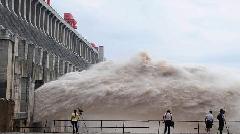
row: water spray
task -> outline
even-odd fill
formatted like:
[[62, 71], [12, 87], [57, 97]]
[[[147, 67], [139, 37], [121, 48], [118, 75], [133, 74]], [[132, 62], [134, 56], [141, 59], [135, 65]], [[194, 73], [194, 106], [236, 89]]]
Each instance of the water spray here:
[[[34, 120], [36, 121], [53, 118], [60, 119], [66, 117], [71, 110], [81, 105], [88, 113], [87, 118], [96, 119], [121, 119], [144, 120], [159, 119], [159, 116], [164, 114], [166, 109], [171, 108], [174, 113], [175, 120], [200, 120], [211, 107], [213, 113], [217, 113], [220, 108], [225, 107], [228, 112], [228, 116], [230, 120], [240, 120], [240, 109], [239, 105], [240, 99], [240, 73], [235, 70], [223, 69], [197, 65], [178, 65], [165, 61], [154, 62], [145, 54], [141, 54], [125, 63], [103, 62], [93, 66], [87, 71], [69, 73], [55, 81], [50, 82], [45, 84], [40, 88], [35, 91], [35, 107]], [[231, 125], [231, 132], [233, 127]]]

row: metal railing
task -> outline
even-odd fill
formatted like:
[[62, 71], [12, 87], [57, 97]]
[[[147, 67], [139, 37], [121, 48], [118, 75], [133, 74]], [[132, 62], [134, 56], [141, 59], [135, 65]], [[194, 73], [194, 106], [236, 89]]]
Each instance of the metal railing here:
[[[126, 120], [80, 120], [79, 123], [80, 130], [85, 131], [85, 133], [90, 131], [107, 132], [111, 132], [111, 129], [115, 129], [112, 131], [120, 133], [129, 133], [128, 130], [131, 129], [149, 129], [149, 127], [147, 126], [140, 126], [139, 123], [136, 127], [136, 122], [146, 122], [148, 121], [144, 121]], [[72, 128], [71, 121], [69, 120], [54, 120], [53, 127], [55, 131], [53, 132], [72, 132]], [[132, 125], [135, 124], [135, 126]], [[65, 131], [62, 131], [63, 130]]]
[[[181, 128], [181, 130], [174, 130], [178, 132], [176, 133], [183, 134], [206, 134], [206, 126], [205, 121], [201, 121], [197, 120], [199, 121], [175, 121], [175, 127], [177, 127]], [[227, 134], [233, 134], [234, 131], [234, 134], [240, 134], [239, 128], [240, 124], [240, 121], [227, 121], [224, 127], [224, 128], [223, 132]], [[218, 134], [218, 127], [219, 127], [218, 123], [219, 123], [218, 121], [214, 121], [213, 123], [213, 127], [211, 129], [211, 134]], [[157, 121], [159, 124], [159, 128], [162, 128], [160, 127], [161, 122], [164, 122], [161, 120], [148, 120], [151, 121]], [[158, 129], [158, 134], [159, 134], [160, 129]], [[183, 129], [184, 127], [185, 129], [184, 131]], [[164, 130], [160, 131], [163, 132], [163, 131]]]
[[[164, 132], [164, 125], [162, 120], [80, 120], [78, 124], [80, 132], [81, 133], [86, 133], [84, 134], [93, 133], [152, 133], [159, 134]], [[36, 127], [20, 127], [22, 133], [23, 132], [28, 132], [35, 129], [39, 131], [40, 132], [47, 133], [51, 132], [52, 133], [72, 133], [72, 128], [71, 121], [69, 120], [54, 120], [50, 122], [44, 122], [43, 121], [42, 126]], [[175, 121], [175, 128], [170, 132], [177, 134], [205, 134], [205, 122], [203, 121]], [[231, 130], [235, 130], [235, 132], [239, 132], [237, 131], [236, 131], [240, 125], [240, 121], [228, 121], [227, 123], [227, 127], [224, 131], [229, 134], [233, 134]], [[215, 121], [211, 132], [215, 134], [217, 133], [218, 123], [219, 122]], [[230, 126], [230, 130], [229, 132], [229, 128]]]

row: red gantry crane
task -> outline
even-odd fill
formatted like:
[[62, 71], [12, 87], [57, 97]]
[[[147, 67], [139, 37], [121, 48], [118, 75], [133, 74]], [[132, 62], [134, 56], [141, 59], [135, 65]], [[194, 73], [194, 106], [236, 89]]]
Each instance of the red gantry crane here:
[[49, 5], [50, 5], [51, 0], [43, 0]]
[[74, 19], [72, 14], [70, 13], [64, 13], [64, 20], [70, 24], [74, 29], [77, 29], [77, 21]]

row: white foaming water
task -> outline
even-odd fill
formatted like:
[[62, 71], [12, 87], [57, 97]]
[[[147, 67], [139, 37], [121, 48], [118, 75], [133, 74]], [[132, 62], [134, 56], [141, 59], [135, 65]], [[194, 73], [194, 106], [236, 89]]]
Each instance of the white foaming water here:
[[89, 70], [80, 72], [75, 72], [67, 74], [57, 80], [45, 84], [35, 92], [35, 121], [47, 119], [67, 119], [72, 111], [78, 107], [82, 108], [86, 114], [88, 119], [161, 119], [164, 112], [168, 109], [172, 110], [175, 120], [203, 120], [206, 113], [210, 109], [214, 111], [214, 115], [216, 116], [220, 108], [226, 109], [226, 118], [233, 120], [240, 119], [240, 109], [239, 105], [240, 95], [240, 73], [236, 71], [222, 70], [215, 68], [209, 68], [201, 66], [183, 66], [170, 64], [164, 61], [156, 62], [152, 62], [146, 54], [143, 53], [126, 63], [118, 64], [111, 62], [105, 62], [92, 66]]

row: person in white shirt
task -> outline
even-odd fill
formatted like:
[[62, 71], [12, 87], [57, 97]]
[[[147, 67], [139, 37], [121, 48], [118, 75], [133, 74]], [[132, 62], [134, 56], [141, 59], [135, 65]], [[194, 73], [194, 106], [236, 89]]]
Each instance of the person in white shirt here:
[[168, 132], [168, 134], [170, 134], [170, 128], [172, 125], [172, 115], [170, 110], [166, 110], [168, 111], [163, 115], [163, 120], [165, 124], [165, 127], [164, 134], [166, 134], [167, 130]]
[[207, 134], [210, 134], [210, 130], [212, 127], [214, 120], [214, 118], [212, 114], [212, 113], [211, 109], [209, 112], [205, 117], [205, 121]]

